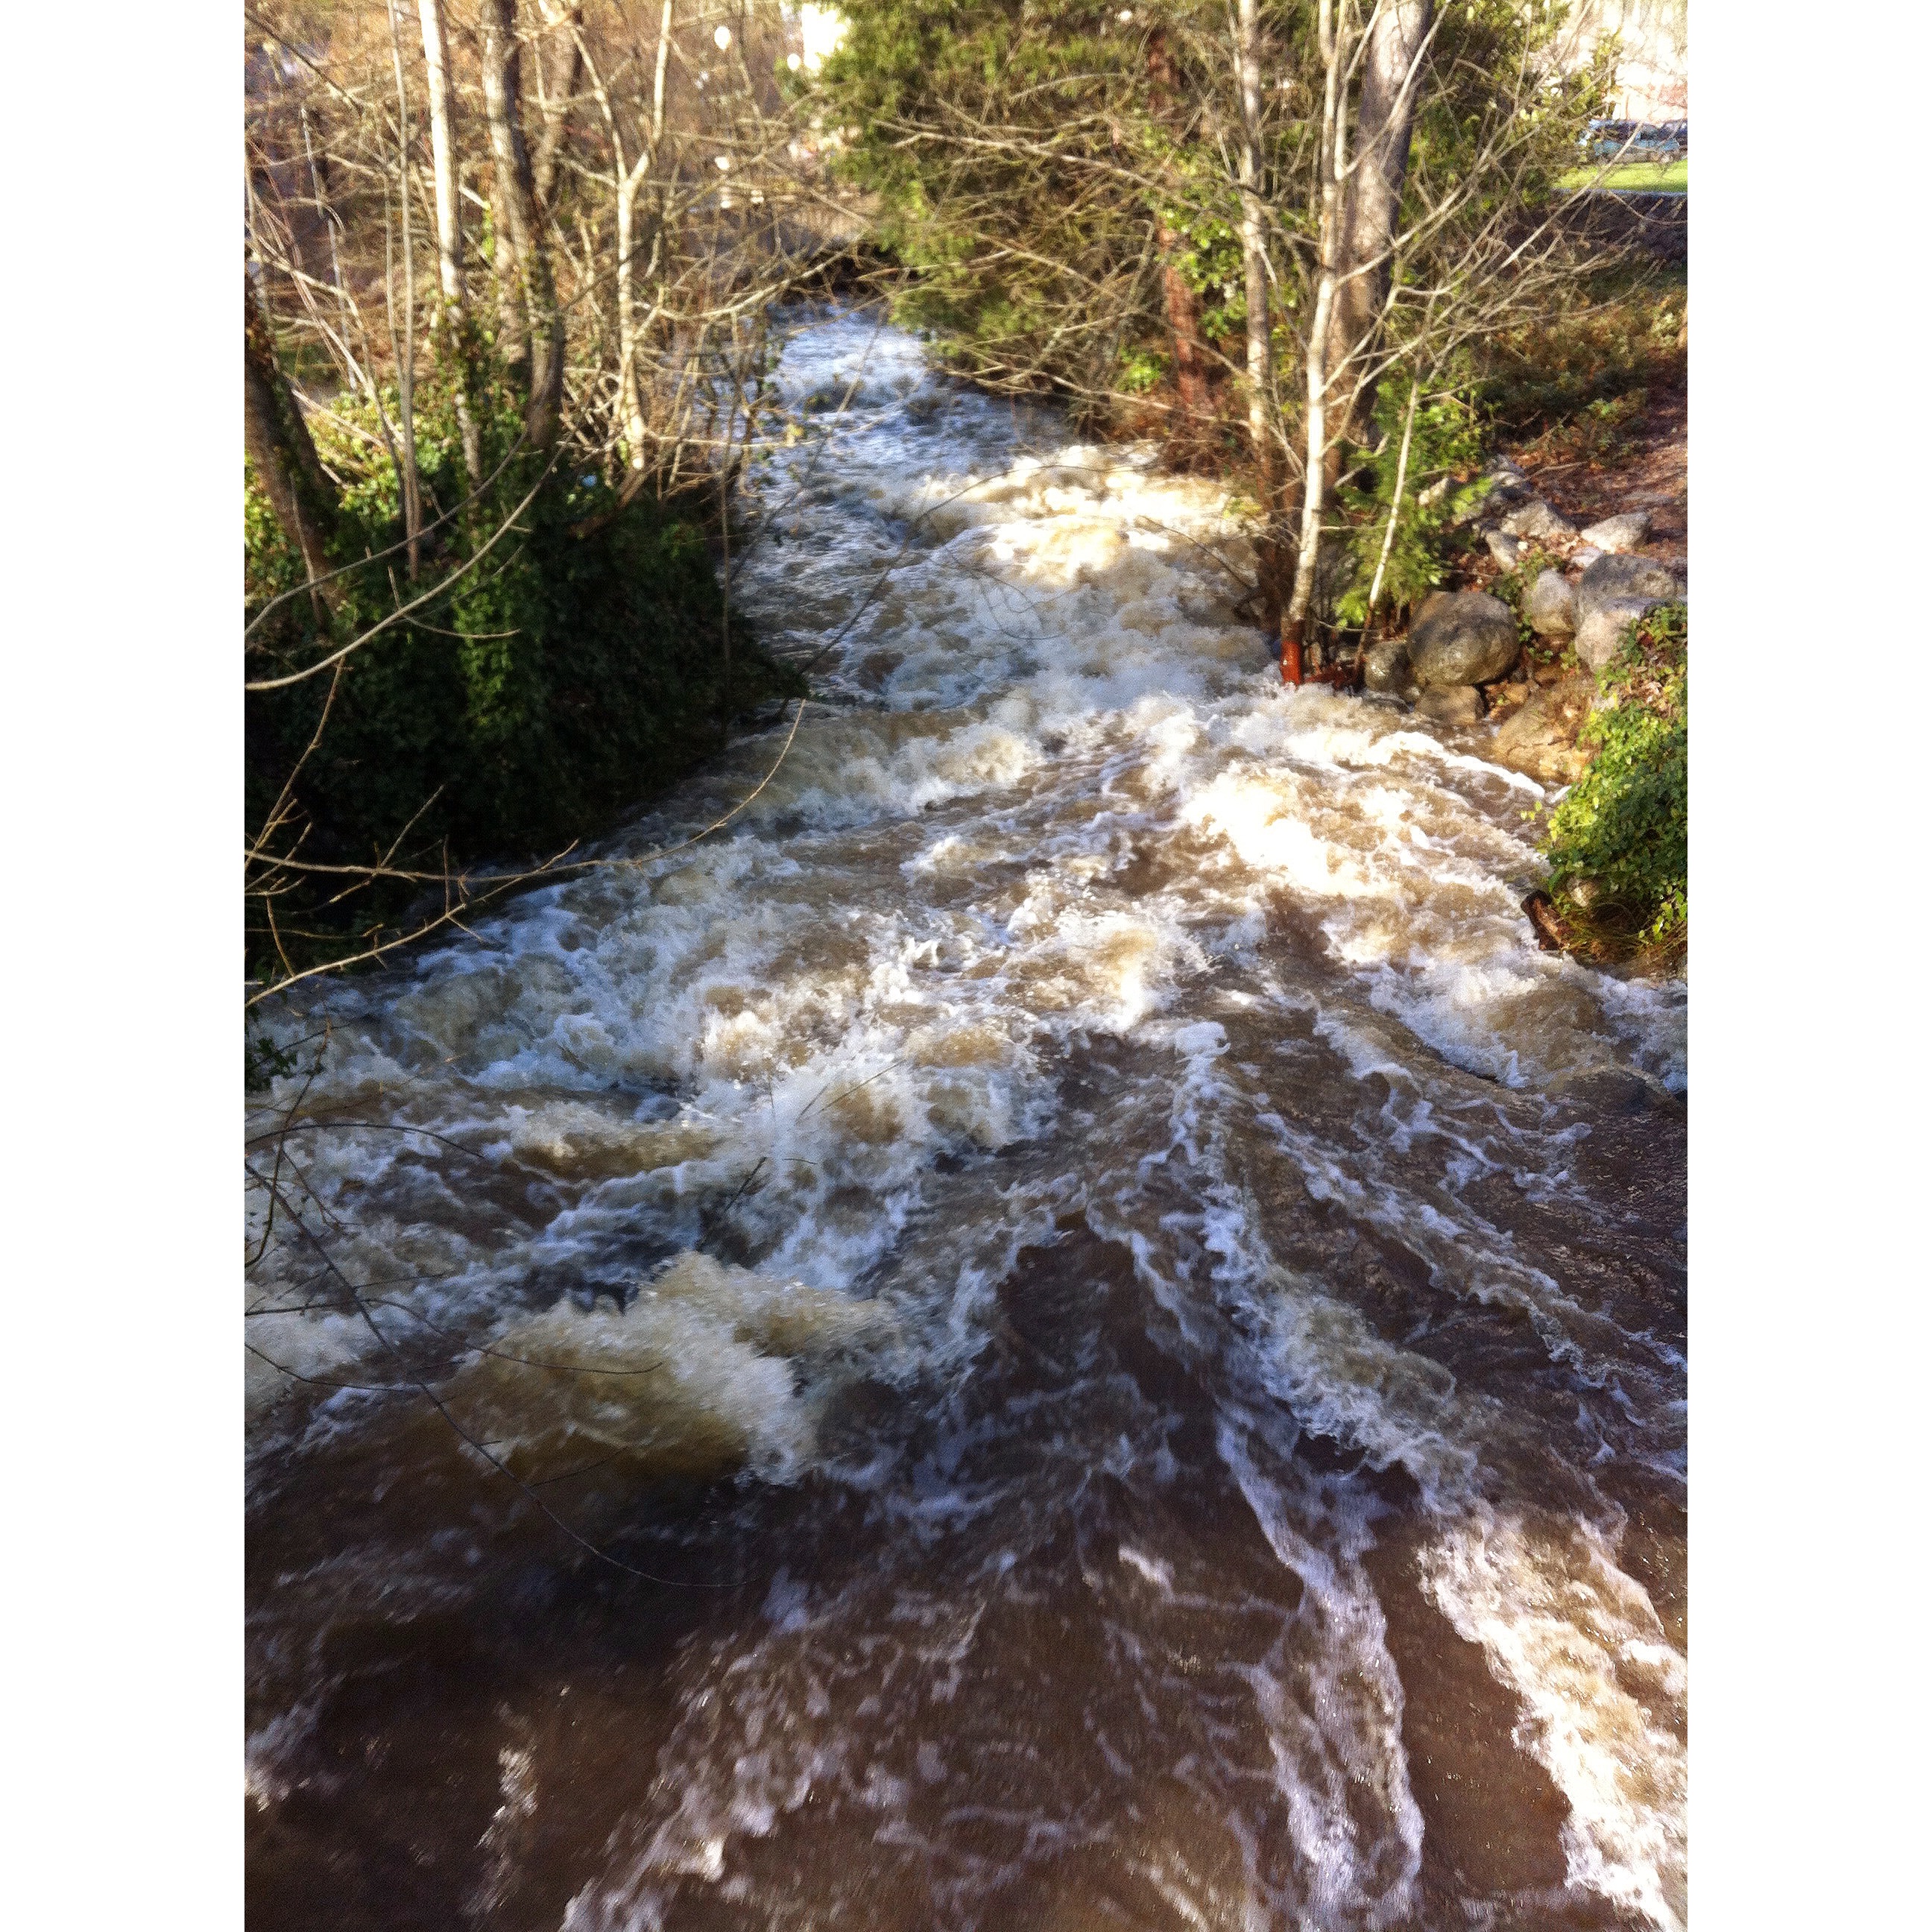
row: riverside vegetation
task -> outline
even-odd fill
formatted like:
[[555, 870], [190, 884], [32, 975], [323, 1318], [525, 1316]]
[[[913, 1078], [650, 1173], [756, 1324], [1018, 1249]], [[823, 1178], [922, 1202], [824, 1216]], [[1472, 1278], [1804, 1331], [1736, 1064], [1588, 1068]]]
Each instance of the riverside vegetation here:
[[[894, 308], [950, 366], [992, 388], [1055, 395], [1091, 434], [1159, 437], [1172, 464], [1234, 478], [1259, 531], [1256, 614], [1294, 629], [1316, 666], [1382, 652], [1400, 662], [1426, 601], [1515, 568], [1525, 539], [1585, 598], [1592, 544], [1536, 498], [1522, 468], [1484, 457], [1507, 443], [1532, 461], [1612, 466], [1653, 389], [1682, 388], [1688, 328], [1682, 269], [1648, 251], [1640, 225], [1612, 232], [1571, 218], [1574, 142], [1602, 100], [1609, 64], [1551, 68], [1566, 10], [1478, 4], [1128, 9], [854, 0], [851, 32], [822, 86], [854, 136], [840, 166], [876, 198], [878, 236], [907, 272]], [[1547, 638], [1529, 621], [1514, 580], [1504, 585], [1523, 645], [1421, 703], [1440, 724], [1508, 713], [1567, 672], [1562, 699], [1535, 708], [1540, 758], [1503, 740], [1502, 760], [1557, 786], [1588, 781], [1550, 820], [1550, 884], [1584, 954], [1648, 969], [1681, 967], [1687, 934], [1682, 674], [1638, 709], [1677, 721], [1655, 732], [1630, 718], [1631, 691], [1579, 660], [1565, 632]], [[1628, 600], [1594, 622], [1627, 624], [1648, 605]], [[1337, 202], [1324, 166], [1330, 152], [1352, 184]], [[1641, 544], [1642, 527], [1603, 538], [1615, 553]], [[1413, 695], [1406, 669], [1380, 688]], [[1646, 596], [1682, 590], [1666, 572]]]
[[457, 18], [438, 0], [399, 6], [274, 0], [250, 16], [247, 45], [244, 536], [247, 959], [250, 1006], [297, 980], [380, 961], [535, 875], [721, 747], [738, 718], [804, 691], [800, 675], [773, 662], [729, 606], [732, 488], [766, 396], [769, 308], [821, 278], [847, 219], [819, 180], [782, 96], [785, 28], [778, 9], [657, 7], [528, 10], [491, 0]]
[[[467, 492], [448, 392], [417, 405], [417, 457], [425, 501], [454, 507], [421, 545], [421, 566], [448, 578], [449, 590], [391, 629], [353, 669], [259, 693], [250, 704], [247, 770], [250, 824], [298, 824], [304, 860], [334, 866], [270, 899], [254, 949], [308, 965], [406, 926], [426, 887], [440, 895], [439, 871], [540, 863], [680, 776], [718, 743], [730, 717], [803, 690], [803, 680], [759, 651], [742, 621], [729, 618], [702, 520], [646, 495], [626, 502], [599, 476], [557, 476], [554, 463], [518, 446], [520, 418], [508, 406], [484, 416], [482, 448], [495, 482], [478, 497]], [[380, 623], [398, 607], [397, 572], [346, 568], [333, 606], [306, 596], [302, 560], [250, 478], [247, 490], [246, 580], [252, 616], [251, 667], [264, 680], [301, 671]], [[344, 484], [331, 560], [393, 559], [404, 528], [395, 475], [374, 433], [374, 406], [349, 404], [317, 434], [318, 453]], [[482, 556], [482, 544], [513, 517], [514, 540]]]
[[[499, 878], [521, 876], [657, 793], [722, 742], [730, 719], [805, 688], [734, 618], [714, 566], [768, 367], [760, 305], [806, 284], [825, 250], [781, 226], [825, 190], [797, 155], [825, 154], [870, 202], [878, 284], [943, 361], [983, 386], [1055, 395], [1091, 434], [1159, 437], [1173, 464], [1232, 476], [1257, 520], [1256, 616], [1294, 627], [1317, 665], [1402, 634], [1432, 593], [1481, 578], [1481, 506], [1510, 500], [1481, 463], [1497, 440], [1595, 460], [1611, 452], [1651, 381], [1682, 380], [1682, 279], [1627, 250], [1579, 246], [1550, 218], [1575, 131], [1601, 106], [1604, 64], [1525, 88], [1560, 24], [1502, 4], [1294, 8], [1125, 10], [858, 0], [843, 47], [818, 76], [782, 58], [782, 22], [753, 7], [726, 28], [673, 8], [652, 43], [624, 8], [563, 14], [532, 31], [496, 0], [470, 43], [423, 7], [424, 85], [413, 92], [392, 22], [296, 5], [251, 69], [250, 442], [246, 492], [250, 974], [255, 986], [385, 953]], [[1394, 192], [1330, 206], [1319, 162], [1351, 136]], [[440, 282], [417, 299], [408, 215], [414, 198]], [[1364, 64], [1353, 129], [1329, 84], [1349, 62]], [[762, 225], [706, 182], [706, 162], [745, 182]], [[1373, 80], [1390, 59], [1420, 70], [1406, 93]], [[1618, 950], [1570, 896], [1596, 957]], [[734, 61], [699, 71], [680, 32]], [[1584, 881], [1552, 847], [1552, 890]], [[1651, 957], [1661, 905], [1634, 909]], [[488, 218], [466, 234], [465, 194]], [[1357, 284], [1376, 302], [1346, 316]]]

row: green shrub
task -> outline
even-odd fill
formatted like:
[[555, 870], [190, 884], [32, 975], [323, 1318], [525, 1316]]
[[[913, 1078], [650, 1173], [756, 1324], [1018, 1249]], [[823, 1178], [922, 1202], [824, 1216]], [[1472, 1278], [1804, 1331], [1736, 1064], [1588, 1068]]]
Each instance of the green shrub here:
[[[1454, 392], [1418, 402], [1403, 480], [1402, 497], [1378, 600], [1385, 610], [1410, 605], [1441, 584], [1446, 574], [1454, 521], [1476, 505], [1489, 486], [1485, 479], [1458, 482], [1482, 460], [1482, 434], [1473, 409]], [[1335, 605], [1338, 622], [1352, 628], [1366, 621], [1368, 599], [1387, 533], [1408, 412], [1407, 382], [1390, 378], [1378, 386], [1373, 420], [1383, 439], [1375, 454], [1362, 458], [1358, 481], [1339, 491], [1340, 508], [1348, 524], [1348, 577]]]
[[[391, 864], [421, 870], [542, 855], [604, 829], [615, 814], [657, 792], [719, 744], [726, 722], [723, 601], [702, 530], [647, 496], [622, 507], [601, 478], [551, 473], [503, 538], [448, 590], [352, 653], [332, 698], [329, 673], [248, 698], [245, 732], [248, 822], [259, 828], [291, 778], [292, 813], [274, 847], [314, 862], [358, 866], [394, 848]], [[299, 593], [268, 614], [247, 650], [250, 680], [285, 675], [314, 664], [475, 555], [544, 474], [540, 459], [514, 453], [518, 418], [507, 396], [495, 393], [484, 416], [484, 472], [510, 458], [485, 499], [426, 536], [417, 586], [408, 584], [403, 555], [381, 556], [402, 537], [395, 476], [379, 440], [358, 439], [356, 406], [341, 405], [339, 425], [317, 425], [323, 459], [345, 480], [338, 556], [368, 560], [344, 578], [340, 608], [329, 614]], [[283, 939], [310, 961], [398, 914], [413, 893], [401, 883], [364, 889], [334, 906], [320, 890], [277, 904]], [[250, 616], [306, 580], [301, 563], [250, 478], [244, 496], [245, 582]], [[428, 523], [460, 503], [466, 490], [448, 398], [425, 397], [418, 429]], [[802, 687], [734, 625], [730, 709], [735, 712]]]
[[1550, 816], [1544, 845], [1551, 895], [1592, 950], [1610, 955], [1635, 955], [1659, 964], [1682, 957], [1688, 944], [1688, 618], [1684, 604], [1660, 607], [1630, 628], [1622, 650], [1598, 678], [1607, 703], [1585, 723], [1581, 740], [1598, 746], [1594, 763]]

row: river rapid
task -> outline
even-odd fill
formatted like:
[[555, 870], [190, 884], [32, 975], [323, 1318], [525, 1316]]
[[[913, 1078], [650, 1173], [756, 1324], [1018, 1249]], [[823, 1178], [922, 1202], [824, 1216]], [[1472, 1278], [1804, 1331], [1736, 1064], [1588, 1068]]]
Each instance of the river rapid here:
[[1484, 760], [1486, 727], [1430, 733], [1389, 702], [1282, 688], [1240, 602], [1254, 560], [1222, 490], [950, 383], [875, 315], [797, 314], [776, 380], [795, 427], [754, 464], [739, 601], [819, 690], [770, 782], [725, 829], [675, 851], [772, 771], [790, 713], [599, 848], [615, 863], [521, 896], [436, 952], [273, 1017], [303, 1062], [250, 1118], [253, 1136], [299, 1102], [298, 1132], [250, 1152], [280, 1198], [250, 1192], [248, 1805], [250, 1906], [264, 1928], [1660, 1928], [1683, 1924], [1685, 1864], [1684, 988], [1618, 979], [1538, 952], [1521, 913], [1540, 788]]

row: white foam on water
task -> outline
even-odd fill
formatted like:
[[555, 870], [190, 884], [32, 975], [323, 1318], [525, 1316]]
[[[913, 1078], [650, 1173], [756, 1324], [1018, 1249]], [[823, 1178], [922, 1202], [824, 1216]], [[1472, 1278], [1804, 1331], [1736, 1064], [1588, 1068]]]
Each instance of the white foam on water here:
[[1614, 1900], [1664, 1932], [1680, 1932], [1686, 1911], [1688, 1766], [1683, 1741], [1687, 1683], [1684, 1658], [1666, 1642], [1647, 1596], [1617, 1565], [1602, 1534], [1586, 1522], [1570, 1526], [1561, 1543], [1480, 1508], [1424, 1557], [1426, 1587], [1461, 1636], [1481, 1646], [1497, 1676], [1522, 1696], [1526, 1713], [1519, 1736], [1546, 1768], [1572, 1808], [1562, 1834], [1570, 1881]]
[[[1252, 1456], [1246, 1432], [1226, 1418], [1218, 1428], [1218, 1445], [1278, 1559], [1301, 1581], [1302, 1600], [1282, 1641], [1297, 1669], [1253, 1672], [1259, 1705], [1270, 1722], [1280, 1786], [1306, 1875], [1309, 1919], [1317, 1925], [1358, 1922], [1372, 1929], [1400, 1924], [1412, 1916], [1422, 1857], [1423, 1819], [1411, 1791], [1401, 1739], [1403, 1691], [1386, 1643], [1384, 1613], [1359, 1559], [1372, 1543], [1366, 1515], [1334, 1504], [1322, 1526], [1331, 1537], [1325, 1547], [1309, 1536], [1306, 1506], [1295, 1509]], [[1384, 1828], [1366, 1842], [1348, 1797], [1351, 1786], [1373, 1794]]]
[[[1220, 1066], [1227, 1044], [1221, 1027], [1198, 1024], [1174, 1031], [1186, 1063], [1171, 1107], [1172, 1154], [1189, 1163], [1216, 1289], [1256, 1340], [1247, 1360], [1285, 1416], [1382, 1468], [1400, 1466], [1414, 1478], [1440, 1531], [1420, 1555], [1425, 1590], [1461, 1636], [1481, 1646], [1494, 1675], [1522, 1700], [1519, 1743], [1544, 1766], [1572, 1808], [1562, 1836], [1570, 1882], [1608, 1897], [1666, 1932], [1682, 1925], [1684, 1910], [1686, 1670], [1644, 1591], [1614, 1561], [1621, 1514], [1609, 1505], [1534, 1534], [1486, 1499], [1487, 1469], [1546, 1454], [1532, 1425], [1484, 1393], [1461, 1389], [1448, 1369], [1380, 1335], [1360, 1310], [1274, 1264], [1250, 1202], [1228, 1178], [1226, 1146], [1242, 1098]], [[1354, 1186], [1351, 1214], [1384, 1225], [1420, 1252], [1439, 1254], [1438, 1278], [1454, 1282], [1457, 1257], [1474, 1252], [1504, 1280], [1476, 1283], [1478, 1294], [1516, 1300], [1573, 1360], [1585, 1365], [1593, 1328], [1635, 1386], [1627, 1337], [1576, 1306], [1546, 1275], [1511, 1262], [1496, 1230], [1473, 1231], [1388, 1187], [1351, 1184], [1333, 1154], [1276, 1118], [1273, 1124], [1314, 1174], [1324, 1169], [1336, 1186]], [[1283, 1562], [1330, 1593], [1337, 1626], [1354, 1634], [1327, 1647], [1330, 1657], [1346, 1654], [1351, 1684], [1381, 1685], [1396, 1728], [1358, 1732], [1357, 1754], [1399, 1733], [1401, 1688], [1382, 1641], [1381, 1612], [1366, 1585], [1336, 1595], [1348, 1554], [1310, 1544], [1306, 1504], [1291, 1510], [1257, 1465], [1249, 1439], [1272, 1426], [1252, 1411], [1246, 1432], [1223, 1414], [1220, 1448]], [[1305, 1755], [1286, 1796], [1299, 1833], [1314, 1833], [1333, 1873], [1349, 1868], [1350, 1848]], [[1416, 1079], [1356, 1030], [1326, 1028], [1347, 1051], [1357, 1079], [1373, 1071], [1412, 1089]], [[1408, 1843], [1407, 1786], [1391, 1775], [1392, 1808]], [[1163, 1283], [1169, 1306], [1185, 1312], [1185, 1291]], [[1359, 1874], [1344, 1888], [1360, 1902]]]
[[503, 1328], [446, 1384], [442, 1397], [466, 1428], [525, 1480], [546, 1480], [616, 1455], [656, 1473], [705, 1477], [746, 1468], [768, 1481], [795, 1476], [812, 1454], [814, 1406], [799, 1382], [802, 1360], [877, 1339], [890, 1329], [890, 1316], [878, 1306], [687, 1252], [664, 1270], [622, 1311], [599, 1305], [587, 1312], [568, 1303]]

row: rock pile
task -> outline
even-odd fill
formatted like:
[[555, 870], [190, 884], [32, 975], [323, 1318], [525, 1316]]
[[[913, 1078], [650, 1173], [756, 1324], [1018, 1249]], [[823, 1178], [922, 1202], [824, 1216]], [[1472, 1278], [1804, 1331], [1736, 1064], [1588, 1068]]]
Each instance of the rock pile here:
[[1574, 650], [1576, 669], [1537, 668], [1522, 656], [1518, 616], [1498, 599], [1479, 590], [1435, 593], [1418, 607], [1408, 636], [1374, 644], [1363, 660], [1366, 688], [1411, 701], [1418, 716], [1444, 726], [1474, 726], [1493, 711], [1502, 714], [1486, 755], [1549, 784], [1573, 784], [1584, 774], [1592, 754], [1578, 744], [1579, 730], [1598, 698], [1597, 675], [1614, 657], [1626, 628], [1662, 602], [1683, 598], [1687, 589], [1680, 566], [1634, 554], [1649, 536], [1650, 513], [1640, 508], [1605, 518], [1580, 530], [1535, 494], [1527, 473], [1507, 458], [1490, 466], [1491, 490], [1465, 520], [1477, 524], [1490, 554], [1505, 571], [1518, 568], [1534, 547], [1556, 560], [1538, 573], [1522, 596], [1521, 623], [1556, 651]]
[[1623, 555], [1604, 555], [1587, 566], [1575, 588], [1575, 648], [1578, 658], [1594, 672], [1602, 669], [1615, 654], [1624, 628], [1660, 603], [1684, 596], [1684, 581], [1670, 566], [1647, 559]]

